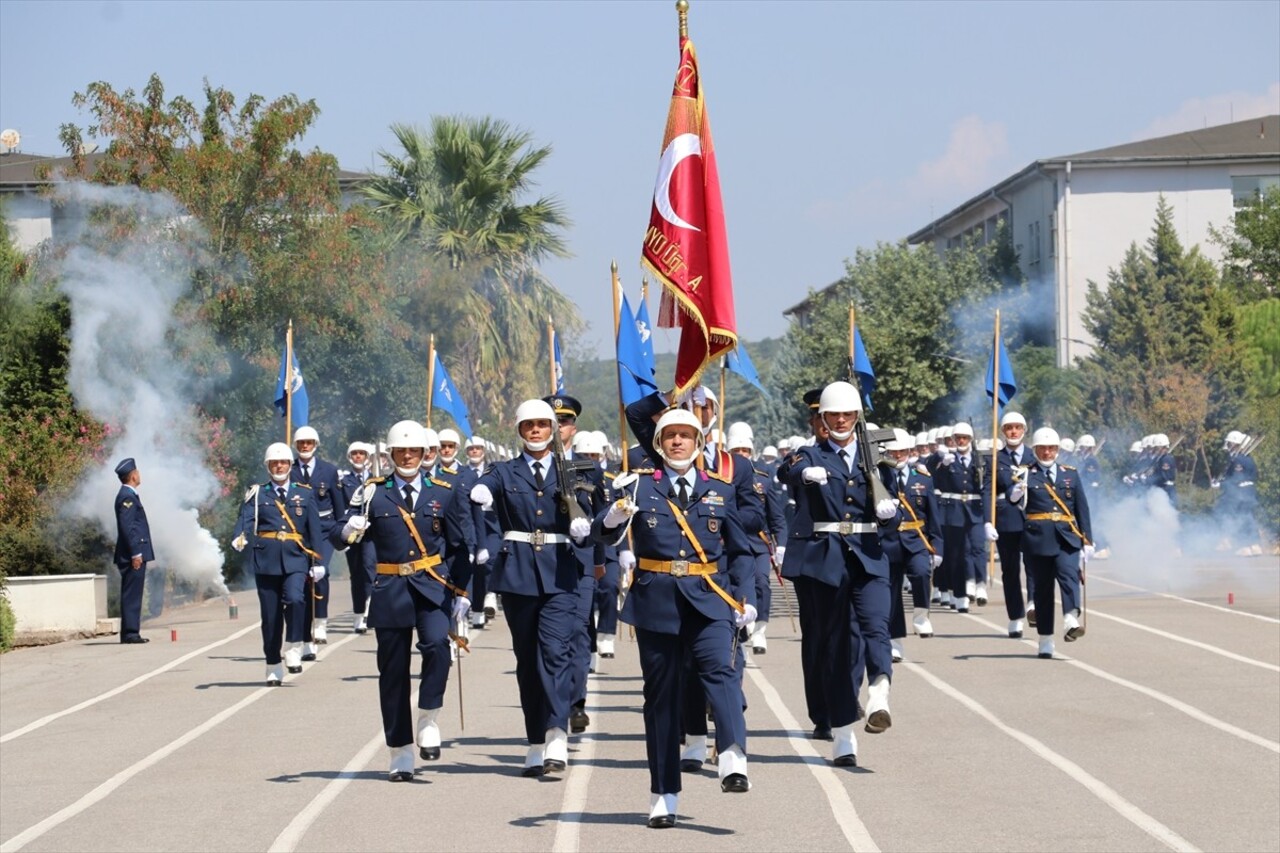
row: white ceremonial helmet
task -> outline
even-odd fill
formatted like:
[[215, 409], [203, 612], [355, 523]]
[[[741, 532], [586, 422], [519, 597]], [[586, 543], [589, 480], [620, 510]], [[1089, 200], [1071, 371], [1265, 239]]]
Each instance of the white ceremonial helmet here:
[[1096, 447], [1096, 439], [1090, 434], [1084, 434], [1077, 440], [1077, 446], [1081, 449], [1090, 449]]
[[428, 449], [440, 449], [440, 438], [438, 433], [434, 430], [428, 427], [423, 427], [423, 431], [427, 444], [424, 446]]
[[956, 437], [963, 436], [973, 437], [973, 430], [971, 425], [966, 422], [957, 422], [952, 428], [952, 435]]
[[705, 437], [703, 436], [701, 423], [697, 416], [687, 409], [679, 408], [674, 408], [666, 411], [657, 422], [653, 442], [654, 450], [666, 460], [666, 457], [661, 445], [664, 430], [670, 426], [679, 425], [691, 426], [695, 430], [696, 446], [695, 453], [691, 456], [689, 461], [693, 461], [705, 446]]
[[317, 432], [312, 426], [302, 426], [297, 429], [293, 436], [293, 442], [295, 445], [299, 442], [305, 440], [315, 441], [319, 445], [319, 437]]
[[1076, 444], [1070, 437], [1062, 437], [1060, 440], [1059, 445], [1063, 451], [1068, 453], [1075, 452]]
[[287, 444], [280, 442], [276, 442], [269, 445], [266, 449], [264, 457], [264, 463], [268, 463], [272, 461], [287, 461], [292, 462], [294, 458], [292, 449]]
[[1025, 428], [1027, 424], [1023, 415], [1015, 411], [1005, 412], [1000, 423], [1001, 428], [1010, 424], [1015, 424], [1023, 426]]
[[428, 430], [416, 421], [408, 420], [402, 420], [391, 427], [388, 432], [385, 445], [388, 450], [399, 448], [419, 448], [425, 450], [429, 446], [428, 439]]
[[1141, 440], [1137, 440], [1132, 443], [1129, 449], [1131, 453], [1140, 453], [1144, 448], [1143, 444]]
[[604, 454], [604, 443], [597, 432], [584, 430], [574, 434], [572, 442], [572, 451], [576, 454]]
[[894, 438], [883, 445], [885, 451], [909, 451], [914, 449], [915, 445], [913, 437], [904, 430], [897, 428], [893, 428]]
[[439, 430], [438, 434], [438, 438], [441, 443], [446, 442], [450, 442], [456, 445], [461, 445], [460, 435], [454, 430], [450, 428]]
[[531, 399], [523, 402], [516, 408], [515, 417], [517, 431], [523, 422], [537, 420], [547, 420], [554, 424], [558, 421], [550, 404], [540, 399]]
[[820, 397], [818, 410], [820, 414], [828, 412], [862, 412], [863, 408], [860, 395], [851, 383], [838, 381], [829, 384], [824, 388]]
[[773, 445], [766, 445], [761, 454], [762, 458], [768, 461], [775, 459], [779, 456], [779, 449]]
[[726, 443], [726, 449], [730, 451], [740, 448], [744, 448], [750, 451], [754, 451], [754, 447], [752, 429], [745, 423], [741, 422], [737, 422], [730, 426]]
[[1241, 432], [1236, 430], [1232, 430], [1225, 436], [1223, 450], [1228, 449], [1232, 445], [1242, 445], [1247, 437]]
[[1031, 443], [1032, 447], [1049, 446], [1060, 446], [1060, 441], [1058, 433], [1054, 429], [1047, 427], [1043, 427], [1036, 430], [1033, 436]]
[[1156, 433], [1152, 439], [1152, 446], [1158, 448], [1166, 448], [1170, 446], [1170, 443], [1167, 434], [1161, 433]]

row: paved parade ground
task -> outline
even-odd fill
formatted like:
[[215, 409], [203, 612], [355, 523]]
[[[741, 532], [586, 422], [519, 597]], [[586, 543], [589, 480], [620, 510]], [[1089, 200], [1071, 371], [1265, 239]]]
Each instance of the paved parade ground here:
[[[1009, 640], [1000, 599], [968, 614], [934, 613], [935, 638], [905, 640], [907, 661], [894, 669], [891, 728], [878, 736], [858, 732], [858, 768], [832, 768], [828, 743], [810, 741], [801, 682], [798, 638], [782, 612], [769, 625], [769, 653], [747, 660], [750, 793], [722, 794], [711, 766], [700, 776], [686, 776], [676, 829], [646, 829], [649, 800], [636, 645], [620, 635], [617, 656], [592, 677], [587, 735], [571, 737], [569, 770], [561, 777], [521, 778], [525, 748], [507, 627], [501, 617], [471, 637], [473, 651], [451, 675], [442, 722], [443, 760], [419, 763], [414, 784], [390, 784], [379, 717], [374, 634], [352, 634], [346, 582], [334, 582], [330, 640], [318, 659], [278, 688], [264, 688], [256, 596], [238, 593], [239, 620], [231, 620], [223, 599], [173, 610], [142, 626], [149, 645], [121, 646], [114, 636], [18, 650], [0, 657], [0, 851], [141, 850], [663, 850], [941, 850], [1280, 850], [1280, 599], [1277, 560], [1271, 557], [1187, 561], [1176, 592], [1152, 591], [1115, 559], [1090, 572], [1088, 635], [1072, 645], [1058, 641], [1058, 659], [1037, 660], [1034, 639]], [[459, 725], [459, 687], [465, 701], [465, 732]]]

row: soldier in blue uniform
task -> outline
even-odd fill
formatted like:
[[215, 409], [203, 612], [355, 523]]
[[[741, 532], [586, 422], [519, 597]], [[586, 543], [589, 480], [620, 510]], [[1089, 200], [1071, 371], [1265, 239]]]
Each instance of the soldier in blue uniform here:
[[113, 558], [121, 577], [120, 600], [121, 621], [120, 640], [121, 644], [142, 644], [150, 641], [140, 635], [141, 609], [146, 573], [146, 563], [155, 559], [148, 520], [137, 490], [141, 482], [141, 475], [133, 458], [125, 458], [114, 469], [121, 484], [114, 503], [118, 534]]
[[[644, 682], [644, 718], [651, 787], [649, 827], [663, 828], [675, 825], [678, 794], [682, 787], [679, 757], [683, 718], [684, 672], [687, 658], [694, 662], [702, 690], [715, 715], [721, 789], [732, 794], [749, 791], [746, 751], [746, 728], [734, 646], [736, 631], [755, 620], [753, 573], [748, 535], [738, 519], [733, 485], [697, 466], [704, 439], [702, 420], [685, 409], [671, 409], [656, 422], [654, 452], [663, 462], [662, 468], [638, 471], [633, 495], [625, 494], [596, 517], [592, 531], [598, 541], [618, 544], [631, 524], [637, 565], [636, 575], [623, 609], [622, 620], [635, 627]], [[738, 601], [725, 587], [724, 570], [746, 600]]]
[[1258, 505], [1257, 486], [1258, 471], [1256, 462], [1243, 450], [1250, 437], [1241, 432], [1232, 429], [1225, 438], [1223, 448], [1228, 454], [1227, 466], [1222, 477], [1212, 482], [1213, 488], [1221, 490], [1221, 496], [1216, 507], [1225, 534], [1233, 540], [1236, 556], [1259, 556], [1263, 553], [1258, 525], [1255, 514]]
[[910, 466], [909, 460], [914, 448], [914, 438], [903, 430], [895, 429], [895, 440], [885, 445], [884, 452], [895, 463], [892, 469], [882, 468], [884, 483], [890, 494], [896, 497], [902, 509], [898, 526], [888, 525], [881, 530], [882, 547], [889, 562], [891, 599], [890, 632], [894, 661], [903, 659], [903, 649], [900, 641], [907, 633], [904, 607], [901, 593], [904, 577], [908, 579], [911, 589], [913, 608], [913, 627], [918, 636], [926, 639], [934, 634], [929, 616], [930, 596], [930, 572], [941, 565], [943, 544], [938, 518], [938, 510], [931, 478]]
[[[562, 484], [550, 449], [557, 418], [551, 406], [542, 400], [526, 400], [517, 407], [515, 420], [524, 451], [517, 457], [491, 466], [469, 493], [472, 501], [495, 510], [503, 533], [503, 548], [495, 558], [490, 587], [502, 596], [503, 614], [511, 632], [526, 735], [529, 745], [522, 775], [533, 777], [565, 771], [568, 762], [567, 727], [573, 697], [573, 645], [579, 624], [577, 588], [582, 567], [574, 547], [590, 536], [590, 499], [576, 481]], [[565, 496], [577, 504], [577, 511], [569, 513], [568, 502], [557, 499], [563, 488]]]
[[284, 664], [290, 673], [301, 673], [306, 613], [304, 602], [306, 580], [323, 578], [327, 567], [320, 562], [318, 549], [323, 533], [318, 509], [311, 488], [289, 481], [293, 455], [288, 445], [274, 442], [265, 450], [264, 463], [269, 474], [268, 481], [253, 486], [246, 492], [233, 533], [232, 546], [238, 553], [247, 551], [246, 568], [254, 573], [260, 607], [267, 685], [278, 686], [282, 683], [281, 646], [285, 641]]
[[[318, 453], [319, 437], [315, 429], [309, 426], [301, 426], [294, 432], [293, 443], [298, 455], [291, 471], [291, 480], [310, 487], [317, 505], [324, 536], [318, 541], [316, 550], [320, 553], [319, 563], [327, 567], [331, 565], [334, 549], [329, 539], [346, 510], [341, 491], [338, 487], [338, 471], [335, 465], [321, 458]], [[326, 573], [311, 583], [307, 600], [309, 620], [307, 624], [303, 660], [315, 660], [318, 645], [327, 643], [327, 627], [330, 596], [330, 580]]]
[[1029, 468], [1025, 478], [1012, 484], [1007, 492], [1008, 502], [1021, 506], [1025, 516], [1022, 547], [1028, 574], [1034, 577], [1040, 658], [1052, 658], [1054, 650], [1054, 583], [1061, 591], [1066, 642], [1074, 641], [1085, 633], [1080, 621], [1081, 579], [1085, 564], [1093, 552], [1089, 509], [1084, 486], [1078, 471], [1074, 467], [1057, 464], [1059, 437], [1053, 429], [1041, 428], [1034, 433], [1032, 444], [1037, 463]]
[[1001, 565], [1003, 593], [1009, 625], [1007, 631], [1010, 638], [1022, 638], [1025, 620], [1035, 627], [1034, 602], [1035, 580], [1031, 573], [1027, 572], [1025, 602], [1023, 593], [1022, 538], [1024, 519], [1020, 508], [1008, 502], [1007, 495], [1015, 480], [1025, 478], [1025, 469], [1035, 462], [1032, 452], [1025, 444], [1026, 420], [1019, 412], [1006, 412], [1000, 421], [1005, 446], [994, 454], [996, 465], [996, 515], [995, 528], [998, 534], [996, 545]]
[[[353, 632], [362, 635], [367, 633], [367, 622], [369, 594], [376, 576], [375, 564], [361, 547], [347, 547], [344, 543], [338, 550], [345, 551], [350, 577], [353, 617]], [[372, 455], [375, 451], [372, 445], [357, 441], [350, 444], [346, 454], [350, 468], [339, 471], [338, 488], [344, 505], [358, 513], [363, 503], [366, 483], [370, 479]]]
[[764, 497], [767, 529], [750, 538], [754, 567], [754, 584], [756, 596], [757, 616], [749, 641], [753, 654], [767, 654], [767, 640], [766, 633], [771, 611], [773, 571], [775, 559], [779, 566], [785, 553], [786, 527], [781, 495], [771, 472], [759, 463], [753, 463], [751, 457], [754, 447], [754, 438], [747, 423], [737, 423], [730, 426], [726, 445], [729, 451], [739, 456], [745, 464], [751, 464], [757, 493]]
[[[492, 510], [486, 511], [473, 504], [474, 512], [473, 519], [476, 530], [477, 548], [469, 595], [470, 600], [477, 605], [472, 614], [472, 627], [483, 628], [497, 615], [497, 594], [490, 591], [488, 583], [492, 566], [492, 557], [498, 553], [501, 546], [501, 532], [496, 514]], [[488, 468], [487, 451], [484, 439], [473, 435], [467, 442], [465, 451], [467, 456], [466, 466], [459, 466], [467, 475], [466, 494]]]
[[1146, 471], [1139, 477], [1140, 481], [1150, 488], [1162, 490], [1167, 496], [1172, 507], [1177, 508], [1176, 478], [1177, 468], [1176, 462], [1170, 451], [1170, 444], [1167, 434], [1157, 433], [1151, 436], [1151, 456]]
[[[592, 630], [596, 652], [600, 658], [611, 659], [615, 656], [618, 619], [618, 598], [620, 578], [622, 571], [619, 560], [619, 548], [605, 545], [602, 549], [603, 565], [597, 567], [593, 609], [595, 620], [589, 626]], [[603, 504], [612, 501], [612, 486], [618, 472], [608, 467], [604, 458], [605, 444], [603, 434], [590, 431], [578, 431], [573, 438], [573, 451], [575, 458], [593, 460], [600, 468], [600, 499]], [[634, 557], [628, 561], [628, 569], [634, 568]]]
[[[484, 628], [487, 620], [484, 602], [487, 592], [490, 554], [496, 552], [500, 534], [495, 517], [492, 512], [486, 513], [478, 506], [469, 502], [471, 531], [468, 538], [471, 542], [472, 564], [471, 584], [468, 590], [468, 599], [478, 605], [471, 611], [469, 626], [464, 624], [463, 628]], [[449, 480], [464, 497], [478, 481], [483, 469], [464, 464], [458, 456], [461, 437], [455, 430], [448, 428], [438, 431], [440, 450], [435, 469], [436, 475]]]
[[778, 473], [797, 500], [796, 516], [790, 530], [781, 574], [794, 582], [802, 613], [802, 660], [809, 713], [815, 724], [815, 738], [833, 737], [833, 762], [838, 766], [856, 766], [855, 722], [863, 717], [858, 698], [864, 661], [870, 684], [866, 730], [875, 734], [891, 726], [888, 698], [893, 665], [889, 632], [890, 601], [889, 566], [880, 542], [880, 529], [899, 520], [897, 502], [889, 498], [874, 504], [872, 486], [858, 462], [854, 428], [862, 410], [861, 394], [848, 382], [834, 382], [822, 390], [818, 411], [825, 435], [814, 446], [804, 446], [793, 452]]
[[[372, 552], [377, 574], [371, 596], [369, 622], [376, 634], [381, 715], [390, 758], [389, 780], [393, 782], [411, 781], [415, 767], [413, 745], [416, 741], [421, 759], [432, 761], [441, 758], [439, 719], [450, 667], [450, 625], [470, 607], [465, 594], [471, 557], [464, 534], [470, 509], [465, 498], [447, 480], [425, 477], [420, 467], [427, 445], [426, 429], [408, 419], [392, 425], [387, 438], [394, 470], [390, 477], [374, 479], [365, 503], [351, 506], [330, 536], [334, 544], [356, 545]], [[410, 698], [414, 630], [421, 664], [417, 706], [419, 710], [415, 736]]]
[[944, 542], [944, 562], [941, 571], [948, 576], [952, 602], [959, 613], [968, 613], [971, 593], [979, 606], [987, 603], [986, 579], [985, 540], [997, 540], [997, 530], [989, 523], [989, 495], [986, 490], [983, 465], [973, 450], [971, 425], [961, 422], [954, 425], [949, 436], [952, 446], [941, 452], [932, 473], [935, 490], [939, 503]]

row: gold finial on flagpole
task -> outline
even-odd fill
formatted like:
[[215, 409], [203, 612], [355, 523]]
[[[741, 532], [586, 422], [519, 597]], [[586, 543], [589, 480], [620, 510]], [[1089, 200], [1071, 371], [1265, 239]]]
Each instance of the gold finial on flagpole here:
[[688, 38], [688, 13], [689, 5], [688, 0], [677, 0], [676, 4], [679, 20], [679, 34], [681, 38]]

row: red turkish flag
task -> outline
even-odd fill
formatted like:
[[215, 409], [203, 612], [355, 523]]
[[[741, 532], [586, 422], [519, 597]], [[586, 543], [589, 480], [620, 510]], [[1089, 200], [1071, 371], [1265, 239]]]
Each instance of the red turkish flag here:
[[675, 392], [679, 394], [696, 385], [706, 365], [736, 347], [737, 338], [728, 247], [715, 154], [693, 44], [687, 37], [680, 38], [680, 60], [668, 116], [648, 228], [642, 250], [642, 263], [663, 285], [657, 325], [681, 329], [675, 376]]

